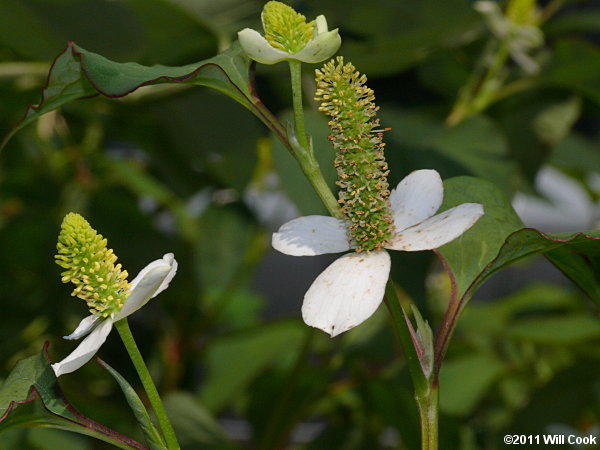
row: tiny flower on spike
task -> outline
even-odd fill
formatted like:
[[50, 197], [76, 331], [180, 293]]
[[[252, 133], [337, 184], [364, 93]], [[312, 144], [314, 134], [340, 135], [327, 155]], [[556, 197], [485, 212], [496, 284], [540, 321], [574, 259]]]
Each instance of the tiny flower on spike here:
[[321, 329], [333, 337], [356, 326], [370, 317], [382, 301], [391, 263], [387, 250], [415, 251], [435, 249], [457, 238], [472, 226], [483, 214], [482, 204], [465, 203], [436, 214], [443, 201], [443, 183], [436, 170], [420, 170], [412, 172], [390, 192], [387, 181], [388, 172], [383, 151], [382, 134], [376, 114], [373, 91], [365, 86], [366, 77], [355, 71], [354, 66], [338, 58], [317, 71], [317, 100], [323, 101], [320, 109], [332, 118], [329, 123], [332, 133], [329, 138], [337, 152], [335, 163], [338, 172], [339, 200], [346, 219], [322, 216], [305, 216], [286, 222], [272, 237], [272, 245], [277, 251], [294, 256], [307, 256], [355, 250], [337, 259], [319, 275], [305, 294], [302, 310], [303, 319], [308, 325]]
[[264, 7], [261, 16], [265, 35], [263, 36], [255, 30], [247, 28], [238, 33], [239, 42], [248, 57], [262, 64], [274, 64], [286, 60], [293, 60], [308, 63], [316, 63], [326, 60], [336, 53], [342, 43], [337, 29], [329, 31], [326, 19], [323, 15], [318, 16], [315, 20], [307, 23], [306, 18], [287, 5], [277, 1], [269, 1]]
[[117, 261], [117, 257], [112, 250], [107, 248], [107, 240], [97, 233], [81, 215], [69, 212], [63, 221], [57, 245], [56, 263], [67, 270], [61, 273], [63, 283], [72, 282], [75, 286], [72, 295], [85, 300], [92, 315], [83, 319], [72, 334], [63, 338], [68, 339], [79, 339], [88, 335], [71, 354], [61, 361], [52, 365], [54, 372], [58, 376], [75, 371], [91, 359], [105, 341], [112, 328], [113, 323], [128, 316], [142, 307], [151, 299], [167, 288], [177, 269], [177, 263], [172, 253], [165, 254], [162, 259], [151, 262], [130, 282], [127, 281], [128, 274]]

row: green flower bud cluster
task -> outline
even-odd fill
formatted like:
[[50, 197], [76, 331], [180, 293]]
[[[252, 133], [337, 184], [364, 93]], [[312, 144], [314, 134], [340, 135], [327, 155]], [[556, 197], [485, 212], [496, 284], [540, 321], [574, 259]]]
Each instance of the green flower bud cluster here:
[[71, 282], [76, 286], [71, 294], [85, 300], [91, 312], [106, 317], [121, 310], [128, 295], [130, 284], [127, 280], [128, 274], [126, 270], [122, 270], [121, 264], [115, 264], [117, 258], [112, 249], [107, 249], [107, 240], [97, 233], [81, 215], [74, 213], [68, 213], [62, 223], [57, 245], [56, 263], [66, 270], [61, 274], [63, 283]]
[[387, 178], [389, 171], [384, 155], [383, 130], [379, 130], [379, 120], [375, 117], [379, 108], [374, 103], [374, 92], [365, 85], [366, 76], [359, 74], [351, 63], [344, 63], [342, 56], [325, 64], [322, 69], [316, 71], [317, 92], [314, 99], [321, 102], [320, 110], [332, 118], [328, 123], [331, 131], [329, 138], [337, 152], [335, 163], [338, 175], [337, 185], [341, 188], [338, 195], [342, 209], [350, 222], [350, 233], [357, 246], [356, 252], [381, 250], [393, 234], [393, 222], [389, 208], [389, 192]]
[[303, 49], [314, 37], [315, 29], [314, 21], [306, 23], [306, 17], [287, 5], [277, 1], [270, 1], [263, 7], [262, 18], [265, 34], [265, 39], [274, 47], [292, 54], [296, 53]]

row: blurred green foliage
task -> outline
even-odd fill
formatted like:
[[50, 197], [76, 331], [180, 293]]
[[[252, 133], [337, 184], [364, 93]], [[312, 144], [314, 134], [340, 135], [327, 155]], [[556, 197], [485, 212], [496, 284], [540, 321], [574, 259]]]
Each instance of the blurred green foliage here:
[[[333, 340], [302, 325], [298, 309], [311, 276], [298, 269], [301, 263], [270, 251], [270, 233], [291, 214], [318, 214], [325, 211], [285, 149], [249, 111], [214, 90], [187, 84], [144, 87], [121, 99], [99, 97], [73, 102], [40, 118], [17, 133], [0, 154], [0, 296], [4, 311], [0, 321], [0, 375], [4, 379], [18, 360], [38, 353], [47, 339], [55, 361], [71, 350], [73, 344], [59, 339], [76, 325], [86, 310], [61, 283], [53, 258], [60, 221], [66, 212], [79, 211], [102, 233], [131, 274], [169, 250], [175, 253], [181, 267], [170, 289], [130, 319], [131, 325], [171, 413], [184, 448], [225, 448], [233, 442], [258, 448], [281, 448], [293, 441], [296, 448], [321, 449], [419, 448], [418, 420], [408, 371], [394, 344], [384, 308], [365, 324]], [[309, 17], [324, 13], [332, 27], [339, 27], [343, 42], [340, 52], [367, 75], [381, 107], [381, 124], [392, 129], [385, 137], [392, 186], [413, 169], [434, 168], [444, 177], [480, 176], [473, 201], [492, 185], [499, 204], [505, 204], [518, 192], [535, 193], [534, 178], [542, 166], [550, 164], [580, 184], [593, 203], [598, 201], [599, 152], [600, 64], [596, 2], [548, 1], [540, 4], [549, 15], [542, 26], [547, 41], [538, 56], [542, 68], [536, 76], [525, 76], [516, 64], [507, 64], [507, 90], [488, 109], [450, 128], [445, 122], [460, 89], [467, 81], [490, 34], [469, 1], [395, 0], [358, 1], [306, 0], [292, 4]], [[526, 279], [516, 292], [488, 294], [489, 300], [471, 302], [464, 312], [441, 374], [441, 448], [500, 449], [504, 433], [548, 434], [558, 424], [584, 435], [600, 425], [600, 330], [597, 307], [570, 285], [536, 282], [536, 272], [523, 266], [515, 274]], [[235, 32], [245, 27], [259, 28], [261, 1], [147, 0], [3, 0], [0, 18], [0, 135], [6, 135], [31, 104], [37, 104], [51, 62], [69, 41], [115, 61], [177, 66], [211, 58], [235, 41]], [[86, 416], [137, 439], [142, 439], [117, 383], [93, 361], [76, 373], [59, 379], [66, 397]], [[450, 284], [432, 252], [394, 255], [394, 278], [402, 284], [408, 303], [415, 302], [436, 329], [450, 296]], [[100, 448], [107, 444], [60, 431], [14, 428], [1, 434], [9, 449]], [[291, 103], [285, 66], [258, 66], [256, 86], [263, 103], [285, 123]], [[325, 122], [308, 98], [307, 125], [327, 181], [335, 178]], [[137, 388], [135, 373], [114, 335], [99, 353]], [[512, 231], [520, 227], [519, 218], [485, 216]], [[504, 250], [511, 262], [528, 254], [515, 242]], [[310, 99], [313, 86], [311, 68], [305, 68], [306, 93]], [[597, 247], [578, 264], [599, 258]], [[568, 248], [573, 259], [580, 253], [577, 242]], [[476, 274], [463, 275], [464, 291]], [[451, 243], [469, 249], [478, 242]], [[491, 255], [498, 249], [480, 248]]]

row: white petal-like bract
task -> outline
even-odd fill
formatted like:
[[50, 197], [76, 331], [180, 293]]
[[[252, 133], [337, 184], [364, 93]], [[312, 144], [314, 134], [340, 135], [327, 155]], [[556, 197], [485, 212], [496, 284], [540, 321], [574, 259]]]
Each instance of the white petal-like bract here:
[[397, 232], [400, 232], [405, 229], [421, 222], [434, 215], [442, 203], [443, 199], [443, 183], [437, 171], [433, 170], [417, 170], [406, 176], [390, 194], [390, 204], [393, 214], [394, 225]]
[[321, 62], [329, 58], [335, 54], [341, 45], [341, 37], [339, 36], [338, 29], [334, 29], [334, 30], [322, 33], [321, 33], [307, 44], [303, 49], [293, 55], [289, 55], [289, 59], [293, 59], [307, 63], [316, 63]]
[[241, 47], [249, 58], [263, 64], [274, 64], [286, 60], [293, 60], [308, 63], [316, 63], [321, 62], [329, 58], [335, 54], [341, 45], [341, 38], [337, 29], [329, 31], [325, 17], [321, 15], [317, 17], [315, 21], [314, 36], [306, 45], [306, 46], [296, 53], [292, 54], [272, 46], [258, 31], [248, 28], [246, 28], [238, 32], [238, 37]]
[[168, 253], [158, 260], [152, 262], [142, 269], [132, 282], [130, 289], [130, 293], [121, 309], [114, 319], [116, 321], [128, 316], [142, 307], [151, 299], [167, 288], [170, 282], [175, 275], [177, 268], [177, 263], [172, 253]]
[[84, 336], [91, 332], [94, 327], [96, 326], [98, 321], [102, 317], [92, 314], [82, 319], [77, 327], [74, 332], [67, 336], [63, 336], [64, 339], [71, 340], [79, 339]]
[[73, 352], [64, 359], [58, 363], [52, 364], [52, 367], [57, 377], [74, 371], [78, 369], [91, 359], [105, 341], [112, 328], [113, 321], [109, 318], [102, 321], [79, 345]]
[[152, 262], [142, 269], [132, 282], [129, 289], [130, 293], [118, 314], [114, 317], [103, 318], [93, 314], [83, 319], [72, 334], [63, 338], [68, 339], [78, 339], [89, 333], [89, 334], [70, 355], [58, 363], [53, 364], [52, 367], [57, 377], [61, 375], [75, 371], [91, 359], [105, 341], [115, 321], [123, 319], [143, 306], [151, 299], [167, 288], [175, 274], [178, 266], [173, 254], [169, 253], [158, 260]]
[[263, 64], [274, 64], [287, 59], [291, 58], [292, 55], [284, 51], [274, 47], [259, 33], [255, 30], [247, 28], [238, 32], [238, 38], [242, 48], [249, 58]]
[[312, 215], [298, 218], [290, 221], [281, 226], [278, 232], [274, 233], [272, 239], [272, 244], [273, 248], [285, 254], [296, 256], [311, 256], [330, 253], [337, 253], [346, 251], [351, 249], [345, 221], [327, 216]]
[[484, 214], [483, 205], [476, 203], [465, 203], [447, 210], [411, 227], [396, 233], [386, 248], [395, 250], [412, 251], [431, 250], [439, 247], [457, 238], [472, 226]]
[[319, 15], [315, 20], [315, 37], [319, 35], [328, 31], [328, 26], [326, 18], [324, 15]]
[[[334, 337], [363, 322], [373, 314], [383, 299], [391, 264], [389, 254], [384, 250], [367, 253], [350, 253], [339, 258], [320, 274], [305, 294], [302, 310], [303, 318], [306, 324], [320, 329]], [[415, 251], [435, 249], [457, 238], [476, 223], [484, 213], [483, 205], [475, 203], [464, 203], [434, 216], [442, 203], [444, 190], [440, 175], [434, 170], [417, 170], [406, 176], [390, 194], [390, 206], [394, 224], [394, 234], [385, 247], [394, 250]], [[283, 253], [295, 256], [308, 256], [347, 251], [354, 247], [352, 239], [349, 234], [347, 221], [323, 216], [308, 216], [295, 219], [285, 224], [273, 235], [272, 246]]]
[[302, 310], [303, 318], [306, 324], [321, 329], [333, 337], [358, 325], [370, 317], [376, 310], [383, 298], [390, 268], [390, 257], [386, 251], [377, 251], [369, 253], [352, 253], [344, 255], [335, 261], [317, 277], [305, 295]]

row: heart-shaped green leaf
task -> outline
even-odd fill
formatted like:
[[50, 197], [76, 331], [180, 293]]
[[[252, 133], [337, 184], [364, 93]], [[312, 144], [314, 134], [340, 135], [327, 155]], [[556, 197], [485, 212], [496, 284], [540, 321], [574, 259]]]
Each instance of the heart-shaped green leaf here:
[[456, 177], [445, 182], [446, 195], [442, 209], [466, 202], [476, 202], [484, 205], [485, 213], [473, 228], [454, 241], [440, 248], [439, 253], [444, 259], [455, 283], [457, 299], [467, 299], [495, 272], [525, 257], [542, 253], [559, 269], [596, 302], [600, 305], [600, 230], [576, 233], [546, 234], [534, 229], [522, 228], [520, 221], [507, 199], [490, 183], [483, 180], [467, 177]]
[[74, 42], [69, 42], [64, 50], [54, 60], [39, 104], [29, 107], [25, 115], [4, 140], [0, 148], [19, 130], [42, 115], [56, 109], [69, 102], [79, 99], [92, 97], [101, 94], [107, 97], [114, 98], [126, 96], [142, 86], [170, 83], [183, 83], [210, 87], [224, 93], [250, 110], [280, 137], [284, 137], [284, 131], [282, 126], [253, 93], [253, 88], [249, 79], [250, 62], [236, 42], [227, 50], [212, 58], [184, 66], [174, 67], [160, 65], [146, 66], [135, 63], [118, 63], [79, 47]]
[[450, 337], [460, 314], [472, 296], [485, 280], [499, 270], [525, 257], [540, 254], [545, 256], [598, 304], [600, 305], [600, 230], [581, 233], [545, 234], [537, 230], [522, 227], [520, 220], [514, 211], [508, 199], [491, 183], [484, 180], [468, 177], [456, 177], [445, 181], [445, 198], [441, 210], [466, 202], [474, 202], [483, 204], [485, 213], [474, 226], [457, 239], [441, 247], [437, 250], [450, 276], [453, 288], [451, 300], [436, 340], [436, 365], [434, 369], [439, 371]]
[[481, 203], [484, 208], [484, 214], [472, 228], [455, 240], [441, 247], [438, 251], [444, 259], [453, 277], [456, 287], [456, 296], [461, 299], [473, 282], [496, 256], [508, 236], [515, 231], [523, 227], [522, 223], [512, 208], [509, 199], [492, 183], [478, 178], [468, 177], [455, 177], [444, 181], [445, 195], [441, 211], [463, 203]]
[[96, 422], [80, 413], [65, 399], [49, 361], [46, 352], [47, 346], [40, 353], [23, 360], [19, 361], [0, 388], [0, 433], [4, 430], [14, 427], [46, 427], [62, 429], [90, 436], [112, 444], [119, 448], [128, 449], [147, 449], [144, 445]]

